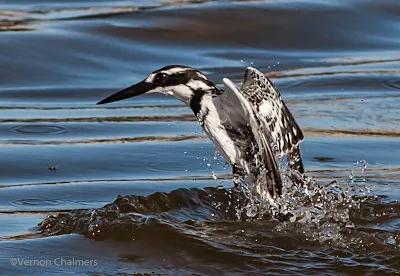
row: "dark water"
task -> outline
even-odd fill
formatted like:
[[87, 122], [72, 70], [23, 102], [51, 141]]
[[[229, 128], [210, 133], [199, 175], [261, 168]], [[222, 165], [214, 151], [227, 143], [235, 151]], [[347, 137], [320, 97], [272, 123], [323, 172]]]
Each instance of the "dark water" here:
[[[87, 275], [387, 275], [400, 274], [400, 130], [400, 2], [395, 0], [333, 1], [108, 1], [2, 0], [0, 4], [0, 147], [0, 275], [48, 275], [53, 273]], [[262, 217], [237, 220], [237, 210], [240, 206], [240, 196], [231, 190], [230, 170], [220, 158], [214, 159], [213, 145], [204, 135], [187, 108], [172, 98], [154, 95], [103, 106], [94, 105], [102, 98], [143, 78], [151, 71], [168, 64], [183, 64], [199, 69], [220, 85], [223, 77], [228, 77], [239, 83], [247, 66], [251, 65], [266, 73], [275, 82], [306, 135], [302, 148], [309, 181], [309, 189], [287, 188], [285, 205], [293, 217], [273, 217], [267, 213]], [[87, 262], [70, 264], [73, 258]], [[18, 258], [16, 265], [11, 265], [11, 258]]]

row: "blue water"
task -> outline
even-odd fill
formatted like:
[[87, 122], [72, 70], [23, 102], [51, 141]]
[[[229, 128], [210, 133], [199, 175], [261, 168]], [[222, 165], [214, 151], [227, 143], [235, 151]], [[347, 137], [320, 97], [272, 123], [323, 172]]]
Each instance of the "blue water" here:
[[[126, 1], [91, 1], [20, 0], [0, 2], [0, 160], [0, 275], [43, 275], [76, 273], [82, 275], [248, 275], [393, 275], [400, 272], [399, 258], [400, 228], [400, 132], [398, 128], [400, 120], [400, 6], [397, 0], [369, 1]], [[339, 217], [343, 210], [332, 200], [332, 210], [325, 209], [325, 216], [320, 221], [282, 222], [272, 218], [246, 221], [238, 221], [222, 214], [205, 203], [194, 188], [223, 186], [228, 189], [232, 186], [231, 171], [220, 158], [214, 159], [214, 149], [189, 110], [175, 99], [159, 95], [147, 95], [103, 106], [95, 105], [99, 100], [146, 77], [150, 72], [168, 64], [181, 64], [198, 68], [219, 86], [225, 76], [240, 84], [246, 67], [251, 65], [266, 73], [277, 86], [307, 138], [301, 145], [307, 175], [324, 185], [336, 180], [340, 189], [352, 182], [352, 170], [358, 185], [367, 187], [366, 197], [360, 208], [350, 211], [348, 218]], [[165, 192], [163, 199], [141, 199], [151, 205], [173, 203], [176, 198], [170, 192], [180, 188], [183, 205], [157, 212], [146, 207], [133, 218], [128, 233], [119, 240], [111, 232], [99, 242], [78, 227], [59, 232], [42, 233], [37, 227], [47, 216], [69, 213], [71, 218], [89, 219], [92, 211], [114, 202], [119, 195], [147, 196], [159, 192]], [[57, 265], [53, 259], [62, 257], [97, 261], [95, 265]], [[9, 263], [12, 258], [28, 260], [52, 260], [51, 265]], [[187, 202], [199, 202], [200, 206], [185, 205]], [[216, 190], [216, 199], [224, 199]]]

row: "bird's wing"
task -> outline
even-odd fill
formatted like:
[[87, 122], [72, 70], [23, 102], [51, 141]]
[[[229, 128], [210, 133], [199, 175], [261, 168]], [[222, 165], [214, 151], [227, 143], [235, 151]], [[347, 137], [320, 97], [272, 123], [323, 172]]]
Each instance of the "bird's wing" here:
[[268, 142], [268, 137], [265, 136], [266, 131], [262, 131], [261, 126], [256, 118], [252, 107], [247, 99], [243, 96], [239, 90], [231, 80], [224, 78], [223, 80], [225, 87], [225, 92], [220, 96], [223, 103], [223, 107], [234, 111], [233, 116], [240, 116], [241, 118], [249, 128], [257, 144], [258, 154], [261, 158], [261, 162], [267, 174], [268, 193], [273, 197], [281, 195], [282, 189], [282, 181], [276, 161], [275, 157]]
[[289, 162], [289, 166], [302, 174], [304, 170], [300, 153], [299, 144], [304, 138], [303, 133], [285, 103], [282, 99], [279, 91], [265, 75], [253, 67], [248, 67], [246, 71], [243, 83], [241, 88], [241, 92], [251, 105], [254, 112], [261, 123], [269, 133], [274, 152], [280, 156], [288, 156]]

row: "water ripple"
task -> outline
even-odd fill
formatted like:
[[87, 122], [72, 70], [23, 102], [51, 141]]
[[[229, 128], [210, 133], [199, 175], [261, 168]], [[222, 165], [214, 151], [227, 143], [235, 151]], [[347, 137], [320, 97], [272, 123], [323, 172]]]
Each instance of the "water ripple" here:
[[23, 125], [21, 126], [16, 126], [11, 128], [12, 131], [17, 133], [28, 134], [32, 134], [51, 135], [65, 133], [66, 129], [62, 127], [49, 125]]

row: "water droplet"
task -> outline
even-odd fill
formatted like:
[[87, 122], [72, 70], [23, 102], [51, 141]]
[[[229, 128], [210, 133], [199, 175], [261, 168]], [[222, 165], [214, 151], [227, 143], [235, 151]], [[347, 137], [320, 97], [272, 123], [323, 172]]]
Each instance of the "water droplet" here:
[[394, 236], [390, 236], [387, 240], [386, 243], [392, 245], [396, 245], [396, 240], [392, 237]]

